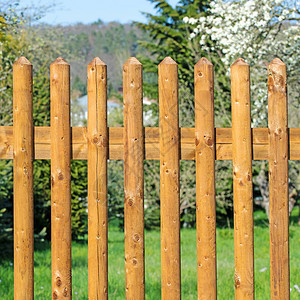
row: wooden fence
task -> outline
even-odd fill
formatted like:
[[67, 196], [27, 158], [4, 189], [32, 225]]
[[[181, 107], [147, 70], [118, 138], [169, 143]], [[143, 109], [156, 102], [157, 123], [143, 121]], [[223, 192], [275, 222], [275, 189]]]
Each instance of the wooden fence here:
[[88, 279], [89, 299], [108, 299], [107, 178], [107, 159], [124, 159], [125, 223], [125, 279], [126, 299], [145, 299], [144, 224], [144, 180], [143, 159], [160, 159], [161, 227], [161, 279], [162, 299], [181, 299], [181, 285], [179, 169], [180, 160], [196, 160], [196, 191], [197, 247], [198, 299], [217, 299], [215, 176], [215, 160], [233, 160], [235, 278], [235, 289], [236, 299], [254, 299], [253, 210], [252, 160], [269, 160], [270, 218], [271, 299], [289, 299], [289, 226], [288, 203], [288, 160], [300, 160], [300, 129], [287, 128], [287, 114], [286, 65], [276, 57], [268, 67], [268, 128], [251, 128], [249, 65], [239, 58], [231, 67], [232, 113], [232, 128], [214, 128], [214, 84], [213, 65], [204, 57], [195, 66], [195, 128], [179, 128], [177, 63], [167, 56], [159, 66], [159, 128], [143, 128], [143, 96], [142, 65], [133, 57], [124, 64], [123, 72], [124, 88], [124, 128], [107, 128], [107, 67], [99, 58], [95, 58], [87, 67], [88, 87], [88, 127], [70, 127], [70, 66], [60, 57], [50, 67], [51, 93], [51, 127], [34, 127], [32, 113], [32, 64], [22, 56], [13, 66], [13, 127], [0, 127], [0, 159], [14, 159], [14, 295], [16, 300], [33, 298], [33, 159], [51, 159], [51, 207], [52, 299], [72, 299], [71, 252], [71, 182], [70, 165], [71, 159], [88, 159]]

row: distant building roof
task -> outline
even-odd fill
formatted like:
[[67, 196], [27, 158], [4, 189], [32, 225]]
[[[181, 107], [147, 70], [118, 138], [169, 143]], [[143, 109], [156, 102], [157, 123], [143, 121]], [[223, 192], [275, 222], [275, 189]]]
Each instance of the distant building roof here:
[[[85, 110], [87, 110], [87, 95], [85, 95], [79, 98], [77, 98], [78, 104], [79, 105]], [[108, 110], [113, 109], [111, 108], [116, 108], [121, 106], [121, 104], [113, 102], [108, 100], [107, 103]]]

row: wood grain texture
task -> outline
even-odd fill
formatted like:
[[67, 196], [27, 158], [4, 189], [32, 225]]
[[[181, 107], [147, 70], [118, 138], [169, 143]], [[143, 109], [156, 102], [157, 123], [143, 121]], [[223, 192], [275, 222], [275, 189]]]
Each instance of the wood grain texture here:
[[238, 59], [231, 67], [231, 92], [232, 124], [233, 184], [234, 218], [234, 234], [235, 268], [235, 299], [254, 299], [254, 261], [253, 228], [253, 197], [252, 174], [251, 123], [250, 80], [250, 66], [242, 59]]
[[70, 65], [60, 58], [50, 65], [50, 74], [51, 128], [51, 223], [51, 249], [52, 271], [52, 299], [72, 299], [71, 257], [71, 172], [70, 168], [71, 160], [71, 139], [70, 116]]
[[123, 74], [124, 134], [124, 221], [125, 243], [125, 295], [127, 300], [140, 300], [145, 298], [145, 273], [144, 250], [144, 141], [143, 118], [143, 90], [142, 65], [137, 59], [132, 57], [123, 65]]
[[34, 247], [34, 226], [33, 222], [34, 218], [33, 203], [33, 116], [32, 87], [33, 89], [32, 71], [32, 65], [25, 57], [21, 57], [13, 64], [13, 120], [14, 156], [13, 167], [14, 189], [14, 290], [14, 299], [19, 300], [25, 300], [34, 299], [34, 261], [33, 257]]
[[[252, 128], [252, 148], [253, 160], [268, 160], [269, 150], [269, 137], [268, 128]], [[71, 127], [72, 144], [71, 155], [72, 159], [84, 160], [88, 158], [88, 148], [87, 127]], [[50, 150], [51, 146], [50, 137], [50, 127], [37, 127], [34, 127], [34, 159], [51, 159]], [[232, 160], [232, 128], [215, 128], [216, 150], [216, 160]], [[109, 137], [109, 149], [108, 158], [111, 160], [124, 160], [123, 127], [108, 127]], [[195, 160], [195, 128], [180, 128], [180, 160]], [[150, 160], [160, 160], [159, 137], [159, 127], [145, 127], [145, 159]], [[13, 126], [0, 126], [0, 159], [13, 159]], [[289, 128], [289, 160], [300, 160], [300, 128]]]
[[272, 61], [268, 67], [268, 104], [269, 136], [269, 143], [270, 147], [269, 154], [269, 211], [270, 233], [270, 266], [271, 288], [271, 300], [282, 300], [289, 299], [290, 295], [289, 260], [289, 219], [288, 208], [289, 204], [288, 183], [288, 137], [287, 90], [287, 82], [286, 65], [279, 59], [277, 58]]
[[93, 299], [104, 300], [108, 299], [108, 241], [107, 188], [107, 170], [108, 148], [107, 111], [107, 66], [97, 57], [88, 65], [87, 72], [88, 108], [88, 125], [87, 129], [88, 151], [88, 295], [89, 299]]
[[180, 219], [179, 166], [179, 152], [180, 148], [179, 129], [178, 92], [178, 67], [175, 61], [168, 56], [160, 63], [158, 68], [159, 80], [159, 93], [160, 155], [160, 190], [161, 212], [161, 286], [162, 300], [173, 299], [171, 300], [181, 299], [181, 272], [180, 249]]
[[213, 65], [205, 58], [201, 58], [195, 66], [194, 72], [195, 92], [195, 149], [196, 171], [196, 210], [197, 232], [197, 273], [198, 277], [197, 281], [198, 299], [217, 299], [217, 285], [216, 262], [216, 218], [215, 195], [215, 141], [214, 118], [214, 76]]

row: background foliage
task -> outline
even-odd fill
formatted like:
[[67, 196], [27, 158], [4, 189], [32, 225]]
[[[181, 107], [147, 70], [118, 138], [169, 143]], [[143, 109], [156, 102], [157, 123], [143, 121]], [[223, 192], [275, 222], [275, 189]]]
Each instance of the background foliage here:
[[[170, 56], [178, 63], [180, 107], [180, 127], [194, 127], [194, 102], [193, 71], [195, 63], [204, 55], [214, 64], [215, 80], [215, 127], [231, 127], [231, 110], [229, 64], [224, 58], [219, 40], [195, 30], [198, 24], [197, 20], [214, 20], [216, 14], [212, 9], [215, 2], [200, 0], [180, 0], [175, 8], [165, 0], [149, 0], [157, 10], [155, 14], [144, 13], [148, 20], [144, 23], [120, 24], [116, 22], [104, 23], [100, 20], [88, 25], [80, 24], [69, 26], [52, 26], [34, 22], [47, 11], [41, 7], [30, 9], [31, 13], [19, 11], [17, 6], [9, 1], [0, 7], [0, 126], [12, 124], [12, 65], [19, 56], [24, 55], [31, 61], [34, 67], [34, 88], [33, 92], [34, 110], [33, 114], [35, 126], [50, 126], [49, 79], [49, 66], [59, 56], [63, 57], [71, 64], [72, 109], [76, 111], [76, 98], [86, 94], [86, 66], [96, 55], [108, 64], [108, 97], [122, 103], [122, 95], [118, 92], [122, 86], [122, 64], [131, 56], [136, 56], [143, 63], [144, 77], [144, 96], [150, 99], [158, 100], [157, 70], [157, 66], [166, 56]], [[42, 239], [50, 239], [50, 161], [35, 160], [34, 165], [35, 238]], [[72, 161], [72, 239], [81, 239], [87, 232], [87, 161]], [[217, 219], [219, 226], [232, 226], [232, 163], [227, 161], [216, 161], [216, 185]], [[0, 160], [0, 244], [8, 240], [12, 240], [12, 226], [13, 184], [12, 161]], [[158, 228], [160, 224], [159, 161], [145, 161], [145, 225], [147, 229]], [[108, 210], [110, 222], [116, 226], [123, 227], [123, 204], [124, 200], [123, 185], [123, 161], [108, 161]], [[195, 227], [195, 164], [191, 161], [182, 161], [180, 166], [181, 174], [181, 227]], [[266, 198], [268, 165], [264, 162], [253, 162], [254, 186], [255, 210], [261, 209], [261, 199]], [[298, 81], [296, 62], [289, 85], [291, 99], [289, 116], [292, 126], [299, 127], [299, 92], [295, 92]], [[295, 204], [299, 197], [299, 168], [296, 162], [290, 162], [291, 191]], [[144, 107], [144, 111], [150, 111], [152, 116], [151, 125], [158, 126], [159, 114], [157, 100]], [[116, 109], [108, 118], [109, 126], [123, 126], [123, 114], [121, 109]], [[276, 37], [279, 43], [284, 37], [281, 30], [289, 23], [284, 23]], [[242, 5], [244, 1], [236, 1], [237, 5]], [[71, 122], [76, 124], [74, 117]], [[265, 82], [262, 89], [266, 89]]]

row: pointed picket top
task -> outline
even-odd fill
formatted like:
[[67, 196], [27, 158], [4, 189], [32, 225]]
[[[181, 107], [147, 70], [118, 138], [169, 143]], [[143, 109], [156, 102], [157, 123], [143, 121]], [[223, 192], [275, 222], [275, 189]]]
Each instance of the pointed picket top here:
[[239, 58], [230, 66], [239, 65], [244, 65], [249, 66], [249, 65], [243, 58]]
[[125, 65], [131, 64], [142, 65], [138, 60], [138, 59], [134, 57], [130, 57], [124, 64]]
[[[272, 60], [268, 66], [268, 71], [272, 78], [273, 77], [272, 73], [274, 72], [282, 75], [286, 77], [286, 65], [283, 61], [278, 58], [276, 58]], [[273, 80], [278, 80], [274, 78], [273, 78]]]
[[88, 65], [89, 66], [102, 65], [106, 66], [106, 63], [102, 61], [99, 57], [95, 57]]
[[171, 57], [167, 57], [158, 65], [168, 64], [173, 65], [171, 64], [176, 65], [178, 64], [171, 58]]
[[285, 64], [282, 60], [278, 58], [275, 58], [270, 62], [269, 66], [272, 65], [285, 65]]
[[26, 57], [22, 56], [13, 64], [16, 65], [32, 65], [31, 63]]
[[213, 65], [207, 58], [203, 57], [196, 63], [196, 66], [203, 65]]
[[269, 87], [271, 86], [284, 87], [285, 91], [286, 90], [287, 72], [286, 68], [286, 64], [282, 62], [283, 61], [278, 58], [276, 58], [272, 60], [268, 66], [268, 83]]
[[51, 65], [61, 64], [62, 65], [69, 65], [62, 57], [58, 57]]

